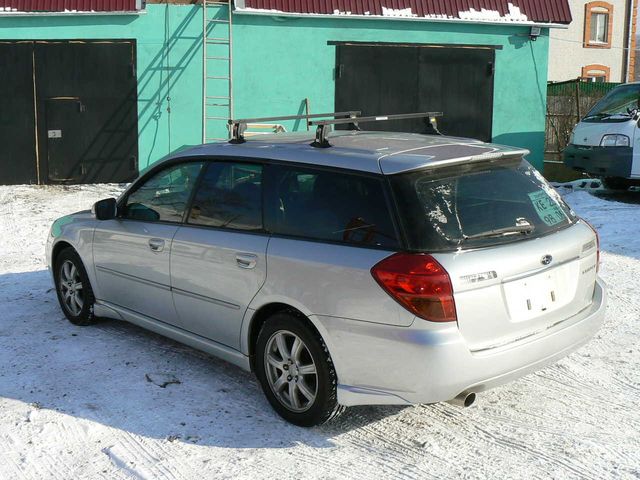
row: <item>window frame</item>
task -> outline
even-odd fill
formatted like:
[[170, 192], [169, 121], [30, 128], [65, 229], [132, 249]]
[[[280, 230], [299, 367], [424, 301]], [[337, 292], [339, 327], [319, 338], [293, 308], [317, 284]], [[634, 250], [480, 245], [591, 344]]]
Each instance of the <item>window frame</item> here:
[[[604, 82], [610, 82], [610, 67], [605, 65], [597, 64], [591, 64], [582, 67], [581, 74], [581, 78], [590, 79], [598, 77], [600, 78], [604, 78]], [[597, 71], [597, 74], [592, 73]]]
[[[206, 159], [199, 157], [180, 157], [166, 162], [162, 162], [150, 169], [132, 183], [125, 191], [117, 201], [116, 207], [117, 211], [116, 219], [120, 221], [128, 221], [170, 225], [183, 225], [185, 216], [189, 211], [193, 195], [199, 183], [206, 166]], [[149, 180], [162, 171], [167, 170], [183, 163], [202, 163], [203, 166], [195, 180], [193, 188], [185, 205], [185, 210], [180, 221], [159, 220], [151, 222], [147, 220], [143, 220], [124, 217], [124, 209], [130, 196]]]
[[[329, 244], [349, 247], [354, 248], [368, 249], [397, 252], [406, 250], [406, 242], [397, 217], [397, 210], [391, 196], [390, 184], [386, 175], [363, 171], [343, 168], [310, 164], [301, 162], [273, 161], [269, 166], [285, 167], [310, 171], [324, 172], [355, 176], [362, 178], [366, 178], [373, 179], [379, 182], [384, 196], [384, 203], [387, 209], [394, 233], [397, 240], [397, 248], [392, 248], [388, 246], [365, 245], [337, 240], [321, 239], [307, 236], [278, 233], [271, 231], [267, 216], [264, 211], [266, 202], [263, 202], [263, 211], [265, 226], [272, 237], [325, 244]], [[270, 193], [275, 186], [274, 168], [268, 168], [265, 184], [266, 188], [262, 191], [265, 196]]]
[[[585, 17], [583, 37], [583, 48], [591, 48], [610, 49], [612, 46], [612, 36], [613, 24], [614, 6], [608, 2], [600, 1], [595, 1], [585, 4]], [[607, 38], [606, 42], [599, 42], [591, 40], [591, 27], [595, 17], [593, 16], [599, 14], [604, 14], [608, 15], [607, 30], [606, 34]]]
[[[401, 251], [408, 251], [406, 237], [400, 222], [398, 210], [391, 188], [389, 176], [384, 174], [347, 168], [320, 165], [259, 157], [233, 156], [203, 156], [179, 157], [159, 163], [151, 168], [131, 184], [118, 200], [117, 204], [118, 212], [118, 220], [139, 222], [140, 220], [123, 218], [120, 213], [129, 196], [151, 177], [160, 171], [181, 163], [200, 162], [204, 164], [195, 183], [187, 203], [184, 214], [180, 222], [158, 221], [153, 223], [183, 226], [193, 228], [206, 229], [251, 235], [257, 235], [317, 243], [338, 245], [345, 247], [396, 252]], [[265, 212], [267, 190], [271, 188], [273, 178], [273, 166], [279, 166], [336, 173], [376, 179], [380, 182], [384, 196], [384, 200], [399, 246], [395, 249], [381, 246], [356, 244], [340, 241], [327, 240], [274, 233], [268, 229]], [[253, 231], [187, 223], [187, 219], [193, 205], [193, 200], [208, 167], [212, 162], [239, 163], [244, 163], [262, 166], [262, 211], [263, 227], [261, 231]]]
[[[205, 165], [200, 174], [195, 184], [182, 220], [182, 226], [202, 228], [247, 234], [264, 235], [269, 233], [265, 226], [265, 181], [266, 173], [269, 164], [262, 159], [256, 158], [240, 157], [208, 158], [204, 161]], [[261, 217], [262, 229], [248, 230], [238, 228], [224, 227], [209, 225], [194, 224], [188, 221], [193, 205], [196, 193], [200, 187], [207, 170], [214, 164], [221, 164], [219, 163], [256, 165], [262, 167], [261, 190]]]

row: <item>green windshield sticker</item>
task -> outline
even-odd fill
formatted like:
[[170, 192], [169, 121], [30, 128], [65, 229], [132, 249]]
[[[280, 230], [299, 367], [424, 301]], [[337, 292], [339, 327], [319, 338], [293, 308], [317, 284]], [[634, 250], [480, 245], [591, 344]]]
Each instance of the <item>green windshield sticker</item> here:
[[539, 190], [528, 194], [529, 197], [540, 219], [548, 226], [553, 226], [565, 220], [566, 216], [557, 202], [553, 199], [543, 190]]

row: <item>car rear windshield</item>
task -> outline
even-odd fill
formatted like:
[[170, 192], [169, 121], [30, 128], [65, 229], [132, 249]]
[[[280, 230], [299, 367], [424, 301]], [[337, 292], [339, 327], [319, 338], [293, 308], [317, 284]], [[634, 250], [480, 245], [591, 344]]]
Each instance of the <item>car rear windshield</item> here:
[[418, 171], [392, 176], [391, 181], [409, 248], [418, 251], [447, 251], [463, 248], [475, 248], [502, 244], [547, 235], [574, 223], [577, 216], [564, 202], [560, 196], [529, 163], [521, 158], [507, 163], [488, 163]]

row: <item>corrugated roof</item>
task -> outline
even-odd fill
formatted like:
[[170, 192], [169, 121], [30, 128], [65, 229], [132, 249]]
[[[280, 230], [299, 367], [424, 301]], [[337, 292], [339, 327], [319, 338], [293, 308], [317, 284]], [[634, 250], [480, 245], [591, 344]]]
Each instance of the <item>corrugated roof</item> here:
[[462, 20], [484, 22], [569, 24], [572, 20], [568, 0], [387, 0], [237, 0], [236, 5], [239, 12], [273, 14], [278, 11], [287, 14], [332, 15], [356, 15], [424, 19]]
[[138, 2], [135, 0], [0, 0], [0, 12], [78, 12], [97, 12], [120, 11], [136, 11]]

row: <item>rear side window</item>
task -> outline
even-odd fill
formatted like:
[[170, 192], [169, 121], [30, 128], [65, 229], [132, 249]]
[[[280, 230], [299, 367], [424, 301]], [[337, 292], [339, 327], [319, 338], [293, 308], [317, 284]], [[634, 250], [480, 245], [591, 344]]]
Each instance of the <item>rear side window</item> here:
[[546, 235], [572, 224], [577, 218], [560, 196], [529, 163], [523, 160], [517, 160], [506, 164], [467, 165], [438, 170], [412, 172], [392, 177], [392, 185], [400, 211], [401, 220], [408, 238], [409, 248], [421, 251], [443, 251], [459, 248], [470, 248], [496, 245]]
[[268, 228], [272, 233], [359, 245], [394, 249], [398, 247], [398, 242], [385, 197], [382, 180], [378, 178], [342, 173], [302, 168], [279, 166], [272, 166], [271, 191], [267, 194], [265, 213]]
[[123, 218], [144, 221], [154, 221], [181, 222], [191, 193], [203, 165], [201, 162], [188, 162], [168, 167], [155, 174], [129, 194], [123, 212]]
[[234, 163], [218, 162], [209, 164], [195, 194], [187, 221], [191, 224], [251, 231], [262, 230], [262, 166], [242, 163]]

